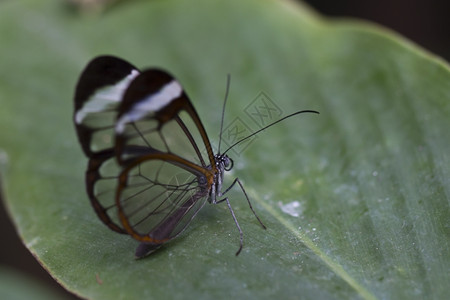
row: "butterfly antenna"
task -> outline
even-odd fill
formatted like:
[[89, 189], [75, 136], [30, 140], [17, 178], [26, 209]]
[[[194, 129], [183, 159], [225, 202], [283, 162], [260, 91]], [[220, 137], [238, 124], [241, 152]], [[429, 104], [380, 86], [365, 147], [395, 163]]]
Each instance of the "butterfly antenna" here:
[[233, 144], [222, 153], [224, 154], [238, 144], [246, 140], [264, 130], [286, 119], [302, 113], [312, 113], [319, 114], [319, 112], [318, 111], [310, 110], [301, 110], [303, 111], [298, 111], [284, 117], [260, 129], [246, 137], [245, 137], [238, 141]]
[[220, 155], [220, 149], [222, 137], [223, 126], [224, 120], [224, 116], [226, 104], [228, 97], [229, 90], [230, 84], [230, 74], [227, 74], [227, 81], [225, 97], [224, 99], [222, 113], [220, 130], [219, 139], [218, 152]]

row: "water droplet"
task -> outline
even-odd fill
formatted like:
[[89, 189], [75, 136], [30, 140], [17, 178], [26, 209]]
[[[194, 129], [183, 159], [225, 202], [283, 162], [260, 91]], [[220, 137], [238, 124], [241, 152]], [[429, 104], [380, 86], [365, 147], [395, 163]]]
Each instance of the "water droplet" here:
[[281, 203], [283, 202], [279, 202], [278, 204], [281, 210], [285, 213], [290, 215], [294, 217], [299, 217], [299, 216], [303, 211], [303, 209], [299, 201], [295, 201], [285, 204]]

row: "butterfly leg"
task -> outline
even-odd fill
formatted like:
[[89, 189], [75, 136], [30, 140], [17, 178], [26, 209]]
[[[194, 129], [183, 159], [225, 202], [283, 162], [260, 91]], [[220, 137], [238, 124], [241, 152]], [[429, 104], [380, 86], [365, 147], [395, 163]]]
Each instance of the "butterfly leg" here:
[[220, 196], [224, 195], [237, 183], [238, 183], [241, 189], [244, 194], [247, 201], [251, 210], [256, 218], [259, 222], [263, 229], [267, 229], [265, 225], [262, 222], [254, 210], [247, 194], [242, 184], [238, 178], [235, 178], [235, 180], [233, 182]]
[[[250, 208], [254, 215], [257, 219], [263, 228], [266, 229], [266, 226], [265, 226], [257, 215], [253, 208], [246, 192], [242, 184], [238, 178], [235, 178], [235, 179], [231, 185], [222, 193], [221, 192], [219, 196], [223, 196], [224, 195], [237, 183], [238, 183], [246, 198]], [[243, 247], [243, 233], [238, 222], [230, 203], [228, 199], [228, 197], [225, 198], [220, 200], [215, 203], [217, 204], [226, 201], [228, 207], [231, 213], [240, 234], [240, 246], [237, 252], [236, 253], [236, 257], [240, 253]]]
[[233, 218], [240, 235], [240, 246], [238, 250], [235, 255], [238, 256], [241, 251], [243, 247], [243, 233], [232, 208], [230, 203], [228, 199], [228, 197], [225, 198], [220, 200], [215, 203], [217, 204], [225, 201], [226, 202], [229, 209]]

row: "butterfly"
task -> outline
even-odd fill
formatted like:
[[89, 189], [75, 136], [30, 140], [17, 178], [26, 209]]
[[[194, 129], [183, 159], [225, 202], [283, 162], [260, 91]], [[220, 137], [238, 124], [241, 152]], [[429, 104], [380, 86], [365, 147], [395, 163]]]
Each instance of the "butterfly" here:
[[[241, 252], [243, 245], [243, 234], [228, 198], [220, 199], [236, 184], [240, 186], [252, 212], [262, 227], [266, 228], [255, 212], [240, 180], [236, 177], [229, 187], [223, 190], [224, 173], [233, 168], [233, 160], [225, 153], [237, 144], [272, 125], [297, 114], [306, 112], [319, 113], [311, 110], [298, 111], [264, 127], [234, 144], [222, 153], [214, 154], [207, 133], [192, 103], [180, 84], [174, 77], [164, 70], [153, 68], [141, 71], [128, 62], [114, 56], [99, 56], [90, 61], [82, 73], [76, 86], [74, 102], [75, 106], [73, 118], [79, 142], [84, 153], [89, 159], [85, 175], [86, 190], [91, 203], [100, 220], [113, 231], [129, 235], [140, 243], [135, 252], [137, 258], [145, 257], [180, 234], [189, 224], [206, 202], [214, 204], [226, 202], [240, 234], [240, 244], [236, 256]], [[223, 129], [223, 112], [221, 127]], [[228, 77], [227, 94], [229, 85]]]

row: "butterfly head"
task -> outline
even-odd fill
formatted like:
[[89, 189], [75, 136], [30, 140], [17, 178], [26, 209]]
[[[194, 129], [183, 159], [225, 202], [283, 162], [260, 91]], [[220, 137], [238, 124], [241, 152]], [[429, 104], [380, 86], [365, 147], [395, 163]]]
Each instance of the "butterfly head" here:
[[233, 167], [234, 163], [232, 159], [230, 158], [225, 154], [216, 154], [215, 156], [215, 160], [216, 166], [219, 171], [219, 173], [224, 173], [224, 171], [230, 171]]

